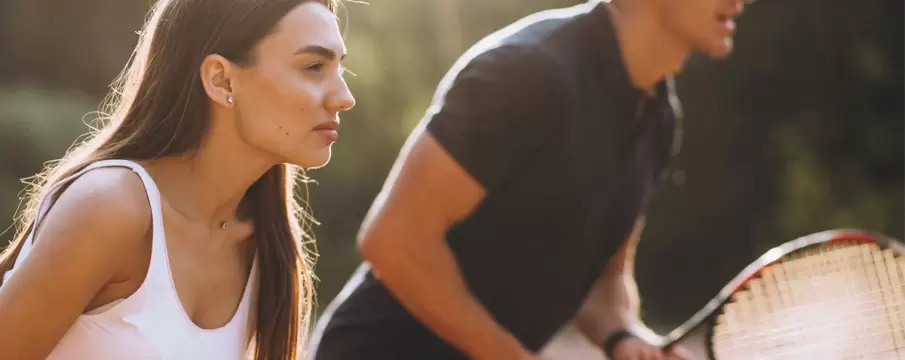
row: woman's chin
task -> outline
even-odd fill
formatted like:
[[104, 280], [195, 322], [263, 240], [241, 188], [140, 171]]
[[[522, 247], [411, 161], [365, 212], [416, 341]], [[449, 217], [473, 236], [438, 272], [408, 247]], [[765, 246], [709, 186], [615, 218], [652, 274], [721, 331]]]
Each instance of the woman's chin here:
[[293, 161], [292, 163], [303, 168], [310, 169], [315, 169], [320, 168], [326, 166], [329, 162], [331, 158], [331, 149], [329, 146], [324, 149], [319, 151], [315, 154], [306, 154], [307, 156], [302, 157], [297, 161]]

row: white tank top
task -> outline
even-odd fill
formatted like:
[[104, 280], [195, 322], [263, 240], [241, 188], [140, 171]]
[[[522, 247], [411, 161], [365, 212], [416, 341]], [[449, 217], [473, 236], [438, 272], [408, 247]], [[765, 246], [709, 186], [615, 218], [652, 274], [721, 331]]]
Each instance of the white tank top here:
[[[59, 181], [41, 202], [35, 224], [41, 221], [51, 205], [48, 200], [61, 186], [90, 170], [105, 167], [126, 167], [138, 174], [144, 184], [151, 208], [153, 233], [151, 261], [144, 281], [131, 296], [104, 305], [87, 313], [82, 314], [64, 336], [47, 359], [52, 360], [87, 360], [161, 359], [221, 360], [250, 359], [250, 348], [255, 320], [253, 305], [256, 301], [257, 257], [253, 262], [251, 273], [238, 309], [231, 320], [225, 325], [216, 329], [203, 329], [194, 324], [187, 314], [178, 298], [172, 278], [167, 251], [159, 191], [154, 181], [143, 167], [131, 161], [119, 160], [106, 160], [93, 163], [70, 177]], [[34, 233], [32, 229], [15, 262], [20, 265], [30, 252]], [[4, 275], [4, 282], [15, 272], [14, 268]]]

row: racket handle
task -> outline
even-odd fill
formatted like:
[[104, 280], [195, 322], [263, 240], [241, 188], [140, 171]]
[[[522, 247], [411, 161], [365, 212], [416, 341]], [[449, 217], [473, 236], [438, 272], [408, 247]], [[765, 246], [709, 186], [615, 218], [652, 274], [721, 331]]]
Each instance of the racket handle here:
[[615, 332], [607, 337], [604, 343], [603, 348], [604, 353], [608, 359], [613, 359], [613, 353], [617, 345], [622, 341], [628, 338], [636, 336], [624, 329]]
[[708, 330], [711, 325], [706, 321], [700, 323], [689, 331], [682, 334], [676, 337], [662, 337], [661, 348], [664, 352], [672, 351], [675, 347], [680, 346], [683, 354], [694, 360], [714, 360], [713, 354], [710, 348]]

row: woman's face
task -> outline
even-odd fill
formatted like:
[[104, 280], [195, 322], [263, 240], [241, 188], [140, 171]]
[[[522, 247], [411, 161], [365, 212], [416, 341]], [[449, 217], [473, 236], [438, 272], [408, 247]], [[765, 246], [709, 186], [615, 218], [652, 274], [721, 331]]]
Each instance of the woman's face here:
[[351, 109], [354, 105], [354, 99], [344, 79], [341, 61], [345, 54], [345, 46], [334, 15], [321, 3], [310, 1], [296, 7], [279, 22], [272, 33], [260, 41], [253, 50], [251, 66], [236, 69], [235, 77], [231, 76], [232, 94], [232, 106], [235, 111], [239, 137], [253, 148], [284, 162], [307, 168], [324, 166], [330, 159], [332, 145], [338, 138], [339, 112]]

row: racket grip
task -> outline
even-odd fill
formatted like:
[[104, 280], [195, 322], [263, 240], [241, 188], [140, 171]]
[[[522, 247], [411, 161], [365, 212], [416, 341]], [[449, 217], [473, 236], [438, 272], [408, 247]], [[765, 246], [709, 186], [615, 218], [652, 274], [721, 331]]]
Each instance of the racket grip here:
[[677, 346], [678, 346], [678, 341], [674, 341], [672, 342], [666, 343], [666, 344], [662, 346], [662, 348], [663, 352], [667, 352], [670, 351]]
[[604, 353], [608, 359], [613, 359], [613, 353], [617, 345], [622, 341], [626, 339], [635, 336], [627, 330], [623, 329], [615, 332], [608, 336], [604, 342], [603, 347]]

